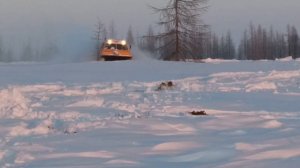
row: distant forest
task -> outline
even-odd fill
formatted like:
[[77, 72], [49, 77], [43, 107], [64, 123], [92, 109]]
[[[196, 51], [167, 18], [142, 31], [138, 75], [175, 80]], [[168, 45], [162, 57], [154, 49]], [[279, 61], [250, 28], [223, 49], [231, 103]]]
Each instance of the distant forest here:
[[[160, 32], [155, 32], [151, 25], [144, 35], [139, 35], [138, 31], [134, 34], [131, 26], [129, 26], [127, 34], [127, 41], [132, 45], [134, 45], [145, 51], [149, 52], [157, 58], [163, 60], [183, 61], [188, 60], [199, 60], [207, 58], [250, 60], [259, 60], [264, 59], [273, 60], [284, 57], [291, 56], [295, 59], [300, 57], [300, 44], [298, 32], [295, 26], [287, 25], [286, 32], [279, 32], [272, 27], [265, 28], [260, 25], [254, 25], [252, 22], [244, 32], [239, 44], [235, 44], [230, 31], [221, 36], [211, 31], [209, 26], [205, 24], [202, 20], [203, 13], [208, 10], [206, 4], [209, 0], [170, 0], [165, 7], [160, 8], [152, 7], [153, 11], [159, 14], [160, 18], [158, 24]], [[47, 41], [37, 47], [33, 47], [31, 41], [24, 43], [23, 47], [17, 51], [11, 48], [6, 48], [0, 37], [0, 62], [29, 61], [47, 61], [60, 53], [60, 46], [50, 41]], [[108, 38], [117, 38], [117, 32], [113, 20], [107, 28], [99, 18], [95, 29], [94, 42], [90, 48], [94, 48], [93, 53], [95, 60], [99, 55], [100, 45]]]
[[20, 50], [12, 47], [6, 47], [4, 42], [3, 42], [1, 38], [0, 39], [0, 62], [45, 62], [50, 60], [54, 57], [53, 56], [59, 53], [59, 48], [55, 43], [48, 41], [44, 43], [39, 47], [33, 46], [31, 42], [32, 41], [26, 41], [28, 42], [24, 43]]
[[[206, 58], [221, 59], [254, 60], [259, 60], [263, 59], [272, 60], [289, 56], [291, 56], [295, 59], [300, 57], [300, 42], [299, 35], [297, 29], [293, 26], [287, 25], [287, 31], [283, 32], [275, 31], [273, 27], [265, 28], [260, 25], [255, 25], [251, 23], [249, 26], [249, 28], [244, 31], [243, 36], [240, 40], [239, 44], [235, 44], [233, 40], [231, 32], [228, 31], [225, 35], [220, 36], [212, 32], [208, 32], [202, 35], [201, 40], [195, 41], [195, 48], [193, 51], [193, 56], [189, 59], [204, 59]], [[150, 26], [147, 33], [143, 38], [139, 38], [138, 43], [139, 48], [143, 50], [147, 51], [155, 55], [159, 54], [157, 48], [159, 42], [152, 36], [155, 34], [151, 26]]]
[[221, 37], [210, 31], [210, 27], [202, 21], [203, 15], [207, 10], [208, 8], [207, 4], [208, 0], [170, 0], [163, 8], [152, 7], [154, 12], [160, 15], [159, 21], [157, 25], [161, 28], [161, 32], [153, 33], [151, 26], [149, 29], [147, 34], [139, 41], [139, 46], [143, 49], [160, 56], [159, 58], [165, 60], [170, 60], [179, 61], [183, 60], [212, 58], [229, 59], [252, 60], [268, 59], [272, 60], [288, 56], [292, 56], [294, 58], [300, 58], [300, 51], [299, 36], [295, 27], [288, 25], [287, 28], [287, 32], [284, 33], [276, 31], [271, 27], [268, 29], [264, 28], [260, 25], [256, 26], [251, 23], [248, 29], [244, 31], [243, 37], [238, 45], [235, 46], [231, 33], [229, 32]]
[[[284, 32], [275, 31], [273, 27], [265, 28], [260, 25], [255, 25], [251, 23], [248, 29], [245, 30], [239, 44], [235, 44], [232, 35], [229, 31], [224, 35], [221, 36], [209, 31], [203, 35], [200, 39], [194, 41], [192, 53], [193, 56], [185, 58], [188, 59], [203, 59], [207, 58], [220, 59], [255, 60], [260, 60], [262, 59], [273, 60], [289, 56], [291, 56], [295, 59], [300, 57], [300, 41], [297, 29], [293, 26], [287, 25], [287, 30]], [[25, 43], [21, 49], [17, 57], [12, 48], [6, 48], [3, 44], [3, 42], [0, 38], [0, 62], [32, 61], [46, 61], [51, 60], [51, 58], [59, 53], [59, 47], [50, 42], [37, 49], [32, 46], [30, 42]], [[137, 35], [134, 37], [133, 29], [130, 25], [128, 29], [127, 39], [129, 43], [151, 54], [161, 60], [162, 51], [158, 48], [160, 41], [154, 37], [155, 33], [151, 25], [145, 34], [146, 35]], [[113, 37], [114, 30], [112, 23], [109, 27], [110, 30], [107, 32], [105, 25], [99, 22], [95, 38], [97, 42], [95, 43], [96, 47], [94, 52], [96, 53], [104, 39], [108, 37]]]

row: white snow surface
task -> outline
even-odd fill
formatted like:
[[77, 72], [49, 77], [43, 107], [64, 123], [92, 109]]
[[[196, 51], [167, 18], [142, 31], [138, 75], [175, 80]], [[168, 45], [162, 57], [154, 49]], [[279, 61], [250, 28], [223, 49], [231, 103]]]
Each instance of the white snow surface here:
[[[62, 64], [40, 63], [0, 64], [0, 168], [78, 168], [152, 167], [226, 168], [264, 168], [268, 167], [277, 168], [298, 168], [300, 164], [300, 62], [289, 58], [275, 61], [225, 61], [208, 59], [203, 63], [181, 62], [165, 62], [148, 59], [139, 59], [131, 61], [107, 62], [69, 63]], [[163, 90], [156, 90], [161, 82], [173, 81], [174, 86]], [[205, 110], [208, 116], [192, 116], [188, 112]]]

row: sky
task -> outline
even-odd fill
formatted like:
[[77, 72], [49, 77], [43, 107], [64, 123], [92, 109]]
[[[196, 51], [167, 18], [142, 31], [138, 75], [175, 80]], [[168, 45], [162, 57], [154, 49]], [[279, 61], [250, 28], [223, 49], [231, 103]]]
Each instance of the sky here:
[[[62, 48], [66, 49], [70, 55], [77, 55], [88, 54], [92, 41], [93, 32], [95, 31], [95, 25], [99, 19], [107, 25], [113, 21], [116, 27], [119, 38], [125, 38], [129, 26], [132, 25], [133, 29], [135, 33], [143, 34], [149, 25], [154, 25], [158, 21], [158, 17], [149, 7], [149, 5], [160, 7], [167, 3], [169, 0], [0, 0], [0, 36], [5, 45], [10, 46], [21, 46], [30, 41], [35, 45], [39, 45], [47, 41], [51, 41], [57, 43]], [[300, 0], [210, 0], [207, 5], [209, 9], [202, 19], [210, 26], [212, 30], [218, 34], [223, 34], [230, 30], [237, 42], [244, 30], [251, 22], [268, 27], [271, 25], [277, 30], [284, 31], [287, 24], [295, 25], [300, 32], [300, 24], [298, 16], [300, 15]], [[72, 49], [81, 47], [81, 51]]]
[[287, 24], [295, 25], [300, 32], [300, 24], [299, 20], [300, 10], [300, 0], [210, 0], [209, 6], [209, 10], [205, 16], [205, 21], [211, 26], [212, 30], [218, 33], [223, 33], [229, 30], [238, 37], [242, 34], [245, 28], [248, 27], [251, 22], [255, 24], [260, 24], [266, 27], [273, 26], [274, 30], [285, 31]]

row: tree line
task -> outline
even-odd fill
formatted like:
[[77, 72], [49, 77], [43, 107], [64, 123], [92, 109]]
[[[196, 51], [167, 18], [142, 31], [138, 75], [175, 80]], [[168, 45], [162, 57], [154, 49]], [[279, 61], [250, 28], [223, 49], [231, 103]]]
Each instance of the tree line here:
[[[244, 31], [243, 35], [238, 45], [236, 45], [233, 39], [231, 32], [229, 31], [224, 35], [220, 36], [214, 33], [210, 32], [203, 34], [202, 38], [197, 41], [191, 41], [194, 42], [193, 47], [191, 51], [194, 56], [190, 57], [183, 57], [180, 59], [203, 59], [207, 58], [220, 59], [227, 59], [250, 60], [262, 60], [260, 59], [272, 60], [290, 56], [295, 59], [300, 57], [300, 40], [299, 35], [297, 29], [293, 26], [287, 25], [287, 30], [284, 32], [275, 31], [272, 26], [269, 28], [264, 28], [260, 25], [255, 26], [255, 25], [251, 23], [248, 28]], [[160, 58], [165, 59], [164, 55], [166, 51], [162, 51], [158, 48], [160, 41], [155, 37], [155, 33], [151, 25], [149, 27], [147, 33], [143, 37], [138, 39], [138, 45], [141, 49], [151, 53], [154, 55], [160, 55]], [[169, 60], [168, 58], [165, 60]]]
[[275, 31], [272, 26], [268, 29], [264, 28], [260, 25], [255, 26], [255, 25], [251, 23], [248, 29], [245, 30], [241, 39], [238, 45], [235, 44], [230, 32], [224, 35], [220, 36], [210, 31], [209, 26], [205, 25], [201, 20], [201, 16], [207, 9], [206, 5], [207, 0], [170, 0], [164, 8], [157, 8], [153, 7], [153, 10], [160, 14], [161, 18], [158, 24], [161, 28], [161, 30], [158, 34], [154, 32], [151, 25], [143, 37], [138, 40], [138, 46], [142, 49], [159, 56], [159, 58], [166, 60], [177, 60], [199, 59], [212, 58], [229, 59], [252, 60], [268, 59], [272, 60], [288, 56], [292, 56], [294, 59], [300, 57], [300, 46], [299, 37], [296, 27], [288, 25], [286, 32]]
[[45, 42], [45, 43], [38, 47], [37, 46], [33, 46], [31, 42], [30, 41], [24, 42], [20, 49], [16, 50], [15, 48], [5, 46], [1, 38], [0, 39], [0, 62], [17, 62], [21, 61], [22, 62], [35, 61], [39, 62], [47, 61], [51, 60], [54, 55], [58, 54], [59, 50], [57, 45], [54, 43], [50, 41]]
[[292, 56], [295, 59], [300, 57], [300, 48], [299, 37], [296, 27], [288, 25], [287, 27], [287, 31], [285, 32], [274, 31], [273, 27], [270, 27], [268, 30], [260, 25], [256, 26], [252, 24], [250, 24], [249, 28], [245, 31], [242, 39], [238, 47], [238, 59], [249, 59], [253, 60], [266, 59], [272, 60], [288, 56]]
[[[3, 41], [0, 36], [0, 62], [43, 62], [48, 61], [52, 59], [57, 55], [61, 53], [59, 45], [50, 40], [46, 40], [39, 44], [33, 44], [31, 40], [26, 40], [20, 45], [14, 45], [10, 47]], [[100, 48], [103, 42], [108, 38], [118, 38], [118, 33], [114, 21], [111, 21], [107, 28], [106, 25], [102, 23], [99, 18], [95, 25], [95, 29], [93, 37], [95, 47], [93, 46], [94, 49], [93, 54], [98, 56]], [[130, 44], [134, 44], [135, 42], [132, 26], [129, 26], [128, 29], [126, 39]]]
[[[202, 21], [202, 16], [208, 9], [206, 4], [209, 0], [168, 0], [166, 6], [161, 8], [151, 7], [160, 17], [158, 24], [159, 28], [150, 26], [145, 34], [141, 36], [134, 34], [131, 26], [128, 27], [126, 39], [130, 44], [138, 46], [141, 49], [151, 53], [159, 59], [166, 60], [190, 60], [210, 58], [230, 59], [251, 60], [268, 59], [272, 60], [288, 56], [295, 58], [300, 58], [300, 45], [298, 32], [295, 26], [288, 25], [286, 32], [275, 31], [272, 26], [269, 28], [265, 28], [260, 25], [255, 25], [251, 23], [248, 28], [244, 31], [243, 35], [239, 43], [236, 45], [231, 33], [229, 30], [225, 35], [219, 35], [211, 31], [209, 26]], [[0, 37], [0, 62], [25, 61], [45, 61], [50, 59], [53, 55], [58, 54], [58, 46], [54, 43], [49, 42], [44, 45], [39, 47], [33, 46], [30, 42], [24, 43], [22, 48], [17, 52], [9, 48], [5, 48]], [[99, 18], [94, 32], [95, 48], [95, 54], [98, 58], [99, 51], [102, 44], [107, 38], [117, 38], [118, 36], [113, 20], [107, 28]], [[13, 55], [19, 55], [18, 57]]]

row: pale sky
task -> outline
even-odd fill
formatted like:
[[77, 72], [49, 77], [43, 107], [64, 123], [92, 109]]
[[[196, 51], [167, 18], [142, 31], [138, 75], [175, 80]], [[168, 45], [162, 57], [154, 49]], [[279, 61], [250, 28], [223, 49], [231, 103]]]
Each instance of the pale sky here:
[[243, 33], [243, 31], [251, 22], [255, 24], [260, 24], [266, 27], [273, 25], [275, 30], [285, 31], [287, 24], [295, 25], [300, 32], [300, 22], [299, 18], [300, 14], [300, 0], [210, 0], [209, 4], [210, 8], [208, 12], [205, 17], [205, 21], [212, 26], [213, 30], [219, 33], [223, 31], [231, 30], [232, 34], [239, 33]]
[[[108, 25], [113, 19], [118, 31], [119, 38], [124, 38], [130, 24], [132, 28], [142, 34], [149, 25], [154, 25], [157, 20], [157, 15], [155, 15], [147, 5], [148, 4], [155, 6], [162, 6], [169, 0], [0, 0], [0, 36], [7, 45], [17, 45], [29, 40], [39, 43], [46, 39], [58, 42], [63, 46], [69, 49], [81, 47], [83, 48], [88, 46], [84, 44], [90, 43], [95, 24], [99, 18]], [[287, 24], [295, 25], [300, 32], [300, 24], [299, 20], [300, 12], [300, 0], [210, 0], [208, 4], [209, 8], [203, 19], [207, 24], [211, 25], [212, 30], [219, 34], [226, 33], [229, 29], [236, 39], [241, 35], [250, 22], [267, 26], [273, 25], [274, 29], [285, 30]]]

